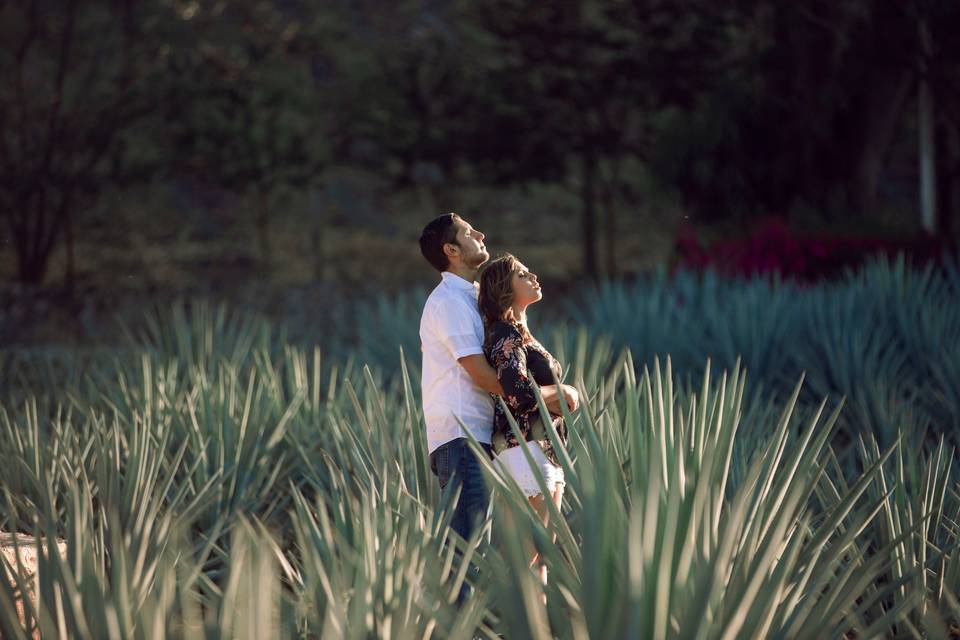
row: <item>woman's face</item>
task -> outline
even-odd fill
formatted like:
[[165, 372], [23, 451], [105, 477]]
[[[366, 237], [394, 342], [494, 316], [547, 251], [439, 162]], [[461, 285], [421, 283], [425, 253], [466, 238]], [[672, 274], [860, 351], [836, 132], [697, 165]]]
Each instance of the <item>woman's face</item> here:
[[511, 280], [511, 284], [513, 293], [513, 305], [524, 307], [534, 302], [539, 301], [542, 297], [541, 289], [536, 275], [528, 270], [527, 267], [518, 261]]

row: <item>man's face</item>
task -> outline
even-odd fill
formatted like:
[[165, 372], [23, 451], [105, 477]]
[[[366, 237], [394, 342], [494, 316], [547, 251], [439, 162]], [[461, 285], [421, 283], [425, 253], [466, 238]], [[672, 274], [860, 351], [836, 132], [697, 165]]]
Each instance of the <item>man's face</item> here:
[[489, 254], [486, 249], [484, 243], [484, 234], [478, 230], [473, 228], [468, 222], [462, 219], [457, 219], [454, 224], [457, 226], [456, 239], [459, 246], [459, 257], [463, 264], [472, 269], [477, 269], [489, 259]]

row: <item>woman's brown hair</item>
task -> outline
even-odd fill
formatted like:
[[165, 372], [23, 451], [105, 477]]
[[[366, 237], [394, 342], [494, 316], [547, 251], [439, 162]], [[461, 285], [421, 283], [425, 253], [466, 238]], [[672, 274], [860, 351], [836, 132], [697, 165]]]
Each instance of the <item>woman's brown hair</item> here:
[[518, 261], [511, 253], [505, 253], [489, 262], [480, 275], [480, 283], [478, 304], [487, 334], [496, 321], [505, 321], [517, 327], [524, 339], [525, 343], [530, 341], [532, 337], [527, 329], [513, 317], [512, 307], [513, 299], [512, 279], [518, 268]]

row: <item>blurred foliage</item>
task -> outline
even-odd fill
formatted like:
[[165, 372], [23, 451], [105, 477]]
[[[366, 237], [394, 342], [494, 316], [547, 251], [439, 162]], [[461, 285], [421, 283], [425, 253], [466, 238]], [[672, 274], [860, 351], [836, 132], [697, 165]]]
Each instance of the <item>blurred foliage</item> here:
[[795, 233], [781, 218], [768, 218], [760, 221], [754, 228], [740, 237], [724, 240], [705, 247], [689, 226], [681, 227], [677, 236], [676, 266], [686, 270], [713, 269], [728, 277], [764, 275], [810, 283], [841, 277], [845, 271], [858, 268], [878, 258], [908, 260], [913, 266], [942, 265], [944, 260], [950, 261], [954, 246], [950, 239], [941, 236], [899, 237], [895, 238], [832, 236]]
[[53, 247], [65, 240], [71, 250], [77, 214], [90, 206], [109, 183], [121, 183], [141, 170], [142, 160], [150, 151], [129, 148], [127, 136], [149, 114], [151, 89], [158, 70], [158, 47], [154, 25], [163, 11], [154, 5], [141, 6], [130, 3], [89, 3], [68, 0], [53, 2], [13, 2], [0, 5], [3, 45], [0, 49], [0, 120], [5, 124], [0, 132], [0, 215], [5, 226], [4, 234], [13, 241], [18, 260], [18, 279], [35, 285], [44, 279]]
[[[581, 201], [582, 270], [587, 274], [614, 273], [617, 264], [599, 264], [601, 242], [609, 249], [617, 240], [617, 211], [635, 209], [651, 191], [673, 194], [700, 220], [781, 212], [805, 205], [835, 216], [869, 216], [904, 203], [884, 190], [891, 158], [912, 158], [912, 108], [922, 57], [936, 105], [943, 228], [950, 231], [960, 170], [960, 135], [954, 107], [960, 102], [960, 45], [955, 28], [960, 10], [954, 1], [918, 0], [888, 4], [851, 0], [786, 4], [757, 0], [730, 3], [590, 0], [540, 2], [492, 1], [305, 3], [294, 0], [154, 0], [148, 3], [15, 0], [1, 6], [0, 113], [5, 123], [0, 146], [0, 211], [18, 257], [20, 281], [42, 283], [53, 248], [62, 242], [70, 250], [100, 192], [152, 179], [229, 191], [250, 200], [263, 264], [271, 262], [269, 221], [288, 193], [308, 193], [338, 169], [362, 167], [398, 188], [423, 187], [449, 196], [464, 185], [554, 183], [575, 192]], [[919, 40], [924, 29], [931, 35], [929, 50]]]
[[310, 50], [295, 14], [304, 9], [261, 2], [237, 3], [192, 3], [182, 10], [191, 12], [173, 42], [162, 45], [166, 81], [160, 96], [161, 119], [168, 124], [164, 152], [174, 177], [189, 176], [190, 180], [243, 195], [253, 201], [260, 258], [267, 264], [272, 257], [269, 236], [269, 211], [286, 192], [315, 184], [329, 152], [328, 124], [323, 116], [324, 87], [314, 84], [308, 63]]
[[[669, 355], [677, 378], [697, 387], [705, 360], [729, 370], [739, 363], [762, 390], [758, 397], [778, 401], [789, 395], [797, 378], [807, 377], [800, 405], [805, 408], [826, 396], [846, 399], [847, 406], [835, 432], [846, 443], [869, 434], [885, 449], [908, 424], [915, 438], [932, 444], [942, 435], [955, 446], [960, 417], [960, 267], [955, 258], [917, 268], [903, 258], [878, 258], [833, 280], [807, 283], [764, 276], [730, 279], [715, 272], [661, 271], [631, 281], [611, 280], [583, 286], [552, 307], [530, 309], [537, 335], [556, 354], [590, 379], [608, 374], [624, 349], [629, 349], [639, 369]], [[418, 289], [341, 302], [337, 306], [273, 322], [265, 316], [200, 299], [159, 306], [114, 332], [126, 337], [114, 348], [77, 349], [49, 347], [0, 349], [0, 373], [6, 395], [17, 405], [31, 396], [61, 402], [68, 388], [84, 388], [87, 372], [116, 366], [137, 369], [136, 354], [146, 350], [186, 371], [208, 360], [242, 368], [256, 355], [275, 361], [284, 357], [284, 345], [317, 346], [326, 362], [354, 372], [366, 363], [382, 373], [386, 384], [397, 384], [404, 353], [409, 374], [419, 380], [419, 318], [427, 291]]]

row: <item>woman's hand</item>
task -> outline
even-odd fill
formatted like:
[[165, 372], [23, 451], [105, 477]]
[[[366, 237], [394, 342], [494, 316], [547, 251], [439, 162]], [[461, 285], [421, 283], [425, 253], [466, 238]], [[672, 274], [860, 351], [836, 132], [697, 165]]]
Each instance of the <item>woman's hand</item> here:
[[578, 408], [580, 403], [579, 393], [576, 388], [570, 385], [562, 384], [560, 386], [569, 411], [572, 412]]
[[552, 415], [562, 415], [561, 401], [565, 403], [569, 411], [575, 411], [579, 405], [579, 393], [573, 386], [563, 384], [559, 385], [547, 385], [540, 387], [541, 394], [548, 409]]

